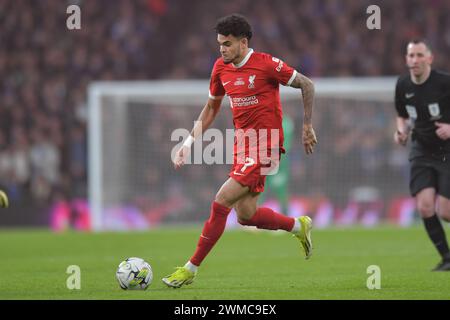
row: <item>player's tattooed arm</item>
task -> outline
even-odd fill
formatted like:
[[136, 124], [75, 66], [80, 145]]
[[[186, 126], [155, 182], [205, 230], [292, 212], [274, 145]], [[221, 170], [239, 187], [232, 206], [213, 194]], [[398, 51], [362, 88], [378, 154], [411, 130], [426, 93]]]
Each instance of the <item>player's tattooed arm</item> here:
[[298, 88], [302, 90], [303, 101], [304, 107], [304, 124], [312, 124], [312, 113], [314, 97], [315, 91], [314, 84], [309, 78], [298, 72], [295, 78], [291, 84], [291, 87]]
[[305, 150], [307, 154], [313, 154], [314, 147], [317, 143], [317, 139], [312, 125], [312, 115], [314, 96], [315, 90], [313, 82], [308, 78], [300, 73], [297, 72], [297, 74], [295, 78], [291, 84], [292, 87], [296, 88], [300, 88], [302, 92], [304, 108], [304, 116], [302, 137], [302, 141]]

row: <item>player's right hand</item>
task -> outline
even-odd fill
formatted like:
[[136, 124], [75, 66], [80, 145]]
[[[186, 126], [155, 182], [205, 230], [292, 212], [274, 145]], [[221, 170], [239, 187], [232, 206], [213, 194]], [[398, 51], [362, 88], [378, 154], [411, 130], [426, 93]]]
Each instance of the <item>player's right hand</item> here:
[[184, 145], [183, 144], [177, 152], [176, 153], [174, 161], [173, 159], [174, 167], [176, 169], [177, 169], [184, 165], [191, 149]]
[[409, 134], [408, 133], [400, 132], [398, 129], [394, 134], [394, 141], [398, 144], [404, 146], [406, 145], [408, 138]]

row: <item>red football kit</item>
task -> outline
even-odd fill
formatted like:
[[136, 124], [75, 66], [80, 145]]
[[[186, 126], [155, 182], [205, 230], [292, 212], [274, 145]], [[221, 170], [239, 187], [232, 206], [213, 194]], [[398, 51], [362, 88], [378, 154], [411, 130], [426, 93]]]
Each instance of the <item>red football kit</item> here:
[[213, 68], [210, 81], [209, 95], [210, 99], [221, 99], [225, 94], [229, 97], [235, 129], [234, 150], [234, 161], [229, 176], [245, 186], [249, 187], [251, 192], [263, 192], [266, 175], [273, 169], [275, 163], [279, 158], [280, 153], [284, 153], [283, 144], [282, 111], [279, 93], [279, 84], [290, 86], [297, 73], [294, 69], [279, 59], [265, 53], [254, 52], [251, 48], [245, 58], [237, 65], [224, 63], [222, 58], [217, 59]]

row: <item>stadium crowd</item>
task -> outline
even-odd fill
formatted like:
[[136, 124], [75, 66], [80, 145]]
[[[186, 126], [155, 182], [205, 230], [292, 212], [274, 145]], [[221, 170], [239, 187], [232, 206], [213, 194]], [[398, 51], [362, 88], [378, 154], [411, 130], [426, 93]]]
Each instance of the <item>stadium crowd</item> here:
[[[450, 71], [450, 22], [450, 2], [445, 0], [376, 1], [381, 8], [382, 30], [367, 30], [366, 25], [366, 9], [374, 1], [270, 1], [232, 0], [228, 1], [178, 0], [116, 0], [113, 4], [107, 0], [71, 1], [36, 0], [6, 0], [0, 2], [0, 75], [0, 185], [9, 195], [14, 214], [1, 217], [1, 224], [48, 224], [50, 220], [48, 212], [56, 203], [65, 203], [68, 211], [78, 210], [80, 199], [87, 198], [87, 117], [86, 96], [88, 83], [99, 80], [127, 80], [208, 78], [218, 52], [213, 27], [217, 18], [232, 12], [243, 12], [253, 24], [254, 34], [251, 46], [257, 50], [268, 52], [283, 59], [310, 77], [345, 76], [375, 76], [394, 75], [405, 72], [403, 57], [406, 40], [416, 37], [427, 37], [436, 53], [435, 66]], [[292, 184], [305, 194], [325, 185], [333, 190], [343, 190], [335, 185], [324, 168], [335, 168], [320, 162], [332, 161], [336, 165], [354, 164], [337, 170], [345, 180], [347, 169], [354, 176], [359, 172], [368, 179], [378, 179], [386, 174], [403, 174], [403, 166], [397, 162], [390, 135], [382, 130], [395, 113], [386, 107], [382, 113], [368, 109], [361, 110], [365, 119], [372, 118], [365, 139], [361, 140], [354, 128], [349, 127], [346, 103], [342, 103], [326, 115], [317, 110], [317, 132], [322, 136], [326, 130], [333, 133], [331, 124], [342, 125], [332, 139], [319, 144], [317, 162], [303, 159], [299, 147], [292, 151]], [[211, 188], [218, 188], [217, 181], [224, 179], [228, 168], [216, 167], [209, 176], [217, 178], [191, 195], [194, 199], [211, 197]], [[75, 3], [81, 7], [81, 30], [66, 29], [66, 7]], [[149, 192], [163, 198], [166, 190], [158, 189], [162, 182], [162, 172], [147, 173]], [[185, 127], [184, 118], [171, 119], [174, 126]], [[202, 167], [188, 173], [194, 179], [197, 173], [213, 169]], [[168, 184], [173, 189], [181, 188], [178, 183]], [[313, 181], [312, 186], [304, 184], [304, 180]], [[190, 212], [200, 212], [195, 205]], [[173, 193], [181, 196], [185, 190]], [[314, 169], [304, 170], [310, 164]], [[177, 181], [181, 178], [173, 176], [172, 180]]]

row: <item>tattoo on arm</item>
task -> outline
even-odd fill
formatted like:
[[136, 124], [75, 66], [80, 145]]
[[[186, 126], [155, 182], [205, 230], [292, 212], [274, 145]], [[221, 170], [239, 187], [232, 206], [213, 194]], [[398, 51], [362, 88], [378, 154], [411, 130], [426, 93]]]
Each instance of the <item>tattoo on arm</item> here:
[[298, 88], [302, 90], [303, 101], [304, 107], [304, 124], [311, 124], [312, 120], [312, 113], [314, 97], [315, 90], [313, 82], [309, 78], [298, 72], [295, 78], [291, 84], [291, 87]]

